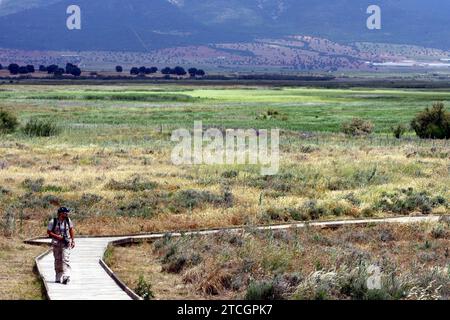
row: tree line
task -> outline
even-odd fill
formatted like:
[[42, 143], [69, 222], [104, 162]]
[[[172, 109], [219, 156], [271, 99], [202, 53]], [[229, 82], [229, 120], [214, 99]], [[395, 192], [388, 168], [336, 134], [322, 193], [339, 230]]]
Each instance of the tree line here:
[[[20, 66], [17, 64], [11, 64], [5, 69], [9, 70], [10, 73], [14, 75], [21, 74], [25, 74], [34, 73], [35, 71], [35, 67], [32, 65]], [[3, 67], [0, 63], [0, 70], [4, 68]]]
[[[154, 74], [160, 71], [162, 75], [171, 76], [169, 75], [184, 76], [188, 74], [191, 77], [202, 77], [206, 75], [204, 69], [190, 68], [186, 71], [184, 67], [178, 66], [173, 68], [169, 67], [166, 67], [160, 70], [156, 67], [148, 67], [142, 66], [140, 67], [133, 67], [129, 70], [131, 75], [145, 75]], [[41, 72], [47, 72], [48, 74], [52, 74], [56, 76], [61, 76], [65, 74], [72, 75], [76, 77], [80, 76], [82, 72], [78, 66], [68, 62], [64, 68], [55, 64], [47, 65], [49, 66], [40, 65], [38, 70]], [[21, 74], [22, 75], [35, 73], [35, 67], [32, 65], [21, 66], [15, 63], [11, 63], [6, 69], [9, 70], [10, 74], [15, 75]], [[115, 69], [117, 73], [122, 73], [124, 68], [118, 64]], [[5, 69], [0, 63], [0, 70]]]
[[[206, 75], [205, 71], [201, 69], [194, 68], [190, 68], [186, 71], [182, 66], [177, 66], [173, 68], [169, 67], [166, 67], [160, 70], [161, 74], [165, 75], [169, 75], [184, 76], [188, 74], [192, 77], [202, 77]], [[131, 75], [143, 75], [154, 74], [159, 71], [157, 67], [148, 67], [142, 66], [140, 67], [133, 67], [129, 70]], [[123, 66], [116, 66], [116, 72], [123, 73]]]
[[[77, 66], [73, 64], [67, 63], [65, 68], [60, 67], [54, 64], [48, 66], [40, 65], [38, 70], [41, 72], [46, 72], [49, 74], [53, 74], [57, 76], [61, 76], [65, 74], [69, 74], [77, 77], [81, 75], [81, 69]], [[12, 63], [6, 68], [12, 75], [16, 75], [20, 74], [23, 75], [33, 73], [36, 71], [34, 66], [32, 65], [20, 66], [16, 63]], [[4, 68], [0, 63], [0, 71]]]

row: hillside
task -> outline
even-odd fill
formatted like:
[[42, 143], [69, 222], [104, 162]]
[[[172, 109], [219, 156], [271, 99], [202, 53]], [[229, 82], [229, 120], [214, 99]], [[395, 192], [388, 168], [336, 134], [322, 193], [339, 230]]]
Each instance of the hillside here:
[[450, 52], [418, 46], [382, 44], [362, 42], [347, 44], [337, 43], [328, 39], [298, 35], [286, 37], [257, 39], [251, 41], [218, 43], [206, 45], [193, 45], [156, 49], [148, 52], [126, 51], [39, 51], [0, 49], [0, 63], [7, 65], [14, 62], [23, 64], [46, 65], [53, 64], [64, 65], [69, 62], [79, 65], [85, 70], [113, 70], [118, 63], [128, 69], [134, 66], [147, 65], [155, 65], [161, 69], [166, 66], [178, 65], [187, 66], [201, 66], [209, 70], [235, 71], [256, 70], [281, 70], [312, 71], [377, 70], [379, 64], [390, 66], [407, 62], [416, 68], [448, 69], [450, 65], [447, 61], [450, 57]]
[[382, 9], [382, 31], [369, 31], [366, 27], [366, 10], [371, 1], [331, 0], [318, 1], [314, 0], [215, 0], [208, 1], [196, 0], [106, 0], [98, 1], [80, 0], [76, 2], [82, 9], [82, 31], [68, 31], [65, 26], [66, 8], [74, 2], [66, 0], [3, 0], [0, 4], [0, 43], [2, 48], [11, 48], [49, 50], [94, 50], [117, 51], [145, 51], [170, 47], [216, 43], [250, 41], [257, 38], [276, 38], [296, 34], [309, 35], [326, 38], [340, 42], [374, 42], [411, 44], [450, 50], [450, 19], [448, 15], [450, 3], [439, 0], [430, 0], [426, 2], [419, 0], [377, 1]]

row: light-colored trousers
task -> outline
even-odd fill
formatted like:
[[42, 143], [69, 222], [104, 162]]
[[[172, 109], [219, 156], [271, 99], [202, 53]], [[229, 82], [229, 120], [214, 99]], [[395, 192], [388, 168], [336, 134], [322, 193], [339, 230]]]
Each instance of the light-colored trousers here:
[[69, 277], [70, 275], [71, 268], [70, 263], [70, 251], [71, 251], [70, 247], [65, 247], [63, 243], [59, 243], [57, 244], [53, 244], [54, 264], [56, 276], [56, 281], [61, 281], [62, 277]]

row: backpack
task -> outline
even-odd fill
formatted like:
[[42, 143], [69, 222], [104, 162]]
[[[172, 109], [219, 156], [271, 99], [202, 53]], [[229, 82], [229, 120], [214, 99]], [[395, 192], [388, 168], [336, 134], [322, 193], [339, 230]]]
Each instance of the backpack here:
[[[54, 218], [53, 221], [52, 233], [55, 233], [57, 222], [58, 224], [58, 218]], [[64, 221], [64, 222], [66, 226], [66, 230], [68, 230], [68, 228], [70, 225], [69, 218], [66, 218]]]

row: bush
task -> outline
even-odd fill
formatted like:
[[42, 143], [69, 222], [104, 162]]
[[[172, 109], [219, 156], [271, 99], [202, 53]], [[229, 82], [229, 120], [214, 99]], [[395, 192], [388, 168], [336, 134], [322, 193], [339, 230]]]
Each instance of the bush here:
[[271, 109], [270, 109], [265, 112], [262, 113], [257, 116], [256, 120], [278, 120], [287, 121], [288, 119], [287, 115], [283, 114], [277, 110]]
[[323, 216], [326, 215], [326, 210], [322, 207], [318, 206], [318, 204], [316, 200], [309, 200], [305, 203], [304, 203], [302, 207], [301, 206], [302, 211], [306, 213], [308, 217], [312, 220], [317, 220]]
[[320, 150], [320, 148], [316, 146], [312, 145], [303, 145], [301, 146], [300, 147], [300, 152], [303, 153], [309, 154]]
[[1, 109], [0, 110], [0, 134], [5, 133], [10, 133], [15, 131], [19, 124], [19, 123], [16, 117], [11, 113], [5, 110]]
[[141, 275], [139, 278], [138, 284], [136, 288], [135, 289], [136, 294], [143, 298], [145, 300], [149, 300], [155, 297], [152, 291], [152, 285], [147, 282], [146, 282], [145, 278]]
[[176, 274], [180, 273], [184, 268], [188, 262], [185, 256], [171, 256], [165, 264], [163, 265], [162, 270], [164, 272]]
[[352, 269], [345, 265], [341, 266], [337, 270], [325, 271], [317, 271], [311, 274], [301, 282], [293, 296], [294, 299], [309, 300], [343, 299], [362, 300], [382, 300], [401, 299], [406, 297], [407, 283], [393, 272], [381, 273], [381, 289], [372, 289], [368, 287], [368, 282], [371, 272], [369, 262], [361, 262], [360, 265]]
[[416, 116], [411, 122], [411, 126], [415, 131], [418, 136], [423, 139], [450, 139], [450, 112], [445, 111], [444, 103], [440, 102], [433, 104], [431, 109], [427, 108]]
[[30, 119], [26, 124], [23, 130], [25, 134], [31, 137], [35, 136], [36, 137], [48, 137], [58, 135], [60, 132], [60, 128], [49, 120]]
[[401, 124], [391, 127], [391, 130], [395, 138], [399, 139], [404, 135], [407, 130], [407, 127], [405, 125]]
[[246, 295], [245, 296], [245, 300], [273, 300], [274, 298], [274, 288], [273, 283], [265, 281], [256, 281], [251, 283], [247, 289]]
[[448, 205], [446, 199], [440, 196], [432, 197], [426, 192], [420, 192], [414, 191], [412, 188], [399, 190], [391, 193], [384, 192], [375, 205], [374, 209], [386, 212], [391, 212], [401, 214], [408, 214], [417, 210], [424, 214], [430, 214], [433, 208]]
[[22, 184], [22, 187], [32, 192], [42, 192], [44, 187], [44, 180], [45, 179], [41, 178], [34, 180], [28, 178], [24, 180]]
[[179, 207], [188, 209], [192, 209], [200, 206], [205, 203], [213, 204], [217, 205], [218, 204], [222, 204], [226, 201], [223, 197], [219, 196], [207, 191], [203, 191], [188, 189], [190, 190], [185, 190], [178, 192], [175, 196], [175, 204]]
[[110, 190], [117, 191], [129, 191], [136, 192], [148, 190], [152, 190], [158, 187], [158, 184], [154, 182], [150, 181], [144, 180], [139, 176], [133, 176], [130, 180], [121, 182], [113, 179], [106, 184], [105, 188]]
[[432, 237], [436, 239], [446, 239], [448, 236], [448, 231], [446, 225], [442, 224], [437, 224], [439, 225], [434, 226], [431, 232]]
[[234, 170], [231, 170], [223, 172], [221, 176], [224, 178], [230, 179], [238, 177], [239, 173], [239, 172]]
[[348, 135], [355, 136], [361, 136], [368, 135], [372, 133], [374, 129], [374, 125], [369, 121], [364, 120], [360, 118], [354, 118], [350, 121], [342, 123], [342, 132]]

